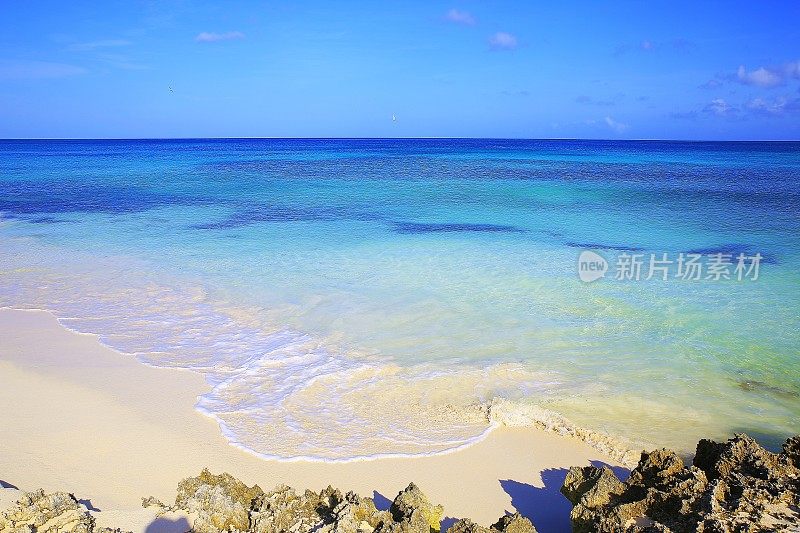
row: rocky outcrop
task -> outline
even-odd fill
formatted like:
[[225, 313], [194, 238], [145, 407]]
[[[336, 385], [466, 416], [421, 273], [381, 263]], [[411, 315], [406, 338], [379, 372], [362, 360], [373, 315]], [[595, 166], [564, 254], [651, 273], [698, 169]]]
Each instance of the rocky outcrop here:
[[642, 453], [638, 466], [632, 471], [629, 479], [622, 483], [608, 467], [574, 467], [569, 470], [561, 490], [574, 506], [571, 515], [573, 532], [696, 532], [781, 531], [800, 530], [800, 437], [789, 438], [780, 454], [768, 452], [747, 435], [737, 435], [724, 444], [702, 439], [698, 444], [692, 466], [687, 467], [678, 455], [665, 449]]
[[418, 529], [424, 529], [425, 525], [429, 526], [431, 531], [439, 531], [444, 511], [442, 505], [433, 505], [417, 486], [412, 482], [407, 488], [400, 492], [393, 502], [390, 508], [391, 514], [395, 522], [401, 523], [406, 522], [415, 524], [419, 524]]
[[[193, 519], [191, 530], [198, 533], [227, 532], [276, 533], [433, 533], [439, 532], [443, 514], [443, 506], [433, 504], [415, 484], [411, 483], [395, 497], [388, 511], [377, 509], [373, 500], [351, 492], [345, 493], [330, 486], [318, 493], [308, 490], [300, 494], [290, 487], [280, 486], [269, 492], [264, 492], [257, 486], [250, 488], [226, 474], [216, 476], [204, 470], [199, 477], [183, 480], [179, 485], [175, 505], [167, 506], [153, 498], [145, 498], [142, 505], [159, 507], [162, 512], [172, 511], [185, 512]], [[490, 528], [484, 528], [466, 520], [458, 521], [449, 531], [464, 533], [496, 532], [517, 533], [536, 533], [528, 518], [515, 514], [502, 518]]]
[[[642, 453], [638, 465], [623, 483], [609, 467], [571, 467], [560, 490], [573, 505], [571, 519], [574, 532], [621, 533], [681, 533], [685, 532], [720, 533], [775, 531], [800, 531], [800, 435], [786, 441], [781, 453], [770, 453], [746, 435], [738, 435], [724, 443], [701, 439], [690, 467], [676, 453], [663, 449]], [[155, 507], [158, 513], [175, 512], [188, 519], [193, 533], [439, 533], [443, 516], [443, 506], [433, 504], [413, 482], [397, 495], [388, 510], [379, 510], [372, 499], [330, 487], [318, 492], [307, 490], [301, 493], [282, 485], [267, 493], [256, 485], [251, 487], [226, 473], [215, 475], [204, 469], [199, 475], [179, 482], [174, 504], [166, 505], [153, 497], [142, 499], [144, 507]], [[97, 528], [93, 514], [71, 494], [60, 492], [48, 494], [41, 490], [23, 494], [13, 506], [0, 513], [0, 533], [122, 533], [119, 529]], [[448, 528], [449, 533], [536, 533], [533, 523], [517, 513], [504, 516], [488, 528], [464, 518]]]
[[372, 532], [382, 524], [391, 520], [389, 513], [378, 511], [371, 499], [361, 497], [351, 492], [345, 494], [330, 486], [318, 493], [308, 490], [299, 496], [291, 487], [280, 486], [254, 503], [251, 513], [253, 520], [251, 531], [259, 533], [314, 531], [337, 533], [351, 532], [366, 533]]
[[256, 485], [251, 488], [228, 474], [214, 475], [204, 469], [198, 477], [185, 479], [179, 483], [174, 507], [185, 511], [195, 516], [194, 530], [198, 532], [247, 531], [250, 527], [250, 512], [254, 501], [263, 495], [263, 491]]
[[[166, 505], [154, 497], [142, 498], [143, 507], [154, 507], [159, 515], [169, 512], [175, 512], [190, 518], [192, 533], [305, 533], [309, 532], [328, 533], [439, 533], [443, 514], [443, 506], [433, 504], [413, 482], [398, 494], [388, 510], [378, 510], [372, 498], [364, 498], [352, 492], [344, 493], [330, 486], [318, 493], [310, 490], [300, 493], [287, 486], [280, 486], [267, 493], [256, 485], [250, 487], [226, 473], [215, 475], [204, 469], [199, 476], [185, 479], [179, 483], [174, 504]], [[60, 492], [49, 494], [39, 491], [23, 494], [13, 506], [0, 513], [0, 533], [123, 533], [120, 529], [96, 528], [94, 515], [71, 494]], [[458, 521], [451, 531], [465, 533], [536, 533], [530, 521], [518, 514], [503, 517], [490, 528], [484, 528], [466, 520]]]
[[84, 506], [78, 502], [72, 494], [61, 492], [47, 494], [42, 490], [24, 493], [14, 505], [0, 513], [0, 533], [123, 533], [116, 529], [95, 528], [95, 520]]
[[490, 528], [486, 528], [476, 524], [468, 519], [462, 519], [453, 524], [447, 531], [447, 533], [495, 533], [499, 532], [512, 533], [536, 533], [536, 530], [532, 523], [526, 518], [517, 513], [511, 515], [507, 515], [503, 517]]

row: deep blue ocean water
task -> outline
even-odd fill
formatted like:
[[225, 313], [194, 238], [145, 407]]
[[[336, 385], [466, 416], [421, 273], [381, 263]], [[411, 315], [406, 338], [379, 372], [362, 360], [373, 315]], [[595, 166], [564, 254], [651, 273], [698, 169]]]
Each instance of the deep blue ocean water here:
[[[202, 371], [213, 388], [197, 406], [220, 421], [221, 429], [234, 444], [265, 456], [340, 459], [382, 455], [436, 453], [469, 444], [497, 423], [537, 423], [547, 411], [636, 445], [666, 444], [688, 451], [697, 438], [748, 430], [770, 444], [800, 429], [800, 143], [475, 140], [328, 140], [230, 139], [222, 140], [0, 141], [0, 306], [51, 309], [68, 328], [99, 334], [105, 344], [150, 364]], [[706, 269], [716, 256], [727, 259], [729, 279], [683, 279], [676, 274], [680, 255], [696, 256]], [[606, 277], [588, 284], [578, 278], [578, 256], [589, 249], [608, 261]], [[614, 279], [615, 267], [633, 259], [642, 261], [641, 279]], [[645, 279], [653, 255], [672, 261], [666, 278]], [[759, 254], [759, 270], [737, 280], [737, 257], [750, 260]]]

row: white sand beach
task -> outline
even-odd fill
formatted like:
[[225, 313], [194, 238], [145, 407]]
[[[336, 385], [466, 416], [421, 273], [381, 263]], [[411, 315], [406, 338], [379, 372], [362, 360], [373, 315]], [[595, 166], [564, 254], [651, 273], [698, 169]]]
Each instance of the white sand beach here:
[[[506, 511], [518, 510], [531, 516], [541, 531], [557, 531], [568, 527], [569, 504], [558, 492], [567, 467], [597, 461], [616, 464], [582, 442], [531, 428], [501, 428], [467, 449], [439, 456], [335, 463], [267, 461], [228, 445], [214, 421], [193, 409], [196, 397], [208, 389], [201, 375], [188, 371], [153, 368], [103, 346], [95, 336], [74, 333], [60, 326], [54, 316], [46, 312], [3, 309], [0, 313], [0, 418], [3, 431], [0, 478], [4, 485], [28, 491], [40, 488], [72, 492], [95, 510], [98, 523], [153, 533], [154, 511], [140, 507], [141, 498], [150, 495], [171, 502], [178, 481], [207, 467], [213, 472], [226, 471], [247, 483], [270, 489], [281, 482], [299, 489], [333, 486], [372, 497], [384, 505], [412, 480], [434, 501], [445, 505], [445, 517], [468, 518], [489, 525]], [[0, 505], [13, 500], [13, 490], [4, 489]], [[163, 531], [177, 524], [162, 518]]]

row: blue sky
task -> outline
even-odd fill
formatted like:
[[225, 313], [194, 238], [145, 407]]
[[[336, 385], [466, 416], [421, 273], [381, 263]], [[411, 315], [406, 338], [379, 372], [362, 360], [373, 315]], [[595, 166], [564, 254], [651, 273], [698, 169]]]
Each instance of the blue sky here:
[[0, 138], [28, 137], [419, 136], [723, 139], [800, 139], [800, 2], [560, 2], [547, 6], [531, 2], [354, 2], [29, 1], [7, 1], [0, 4]]

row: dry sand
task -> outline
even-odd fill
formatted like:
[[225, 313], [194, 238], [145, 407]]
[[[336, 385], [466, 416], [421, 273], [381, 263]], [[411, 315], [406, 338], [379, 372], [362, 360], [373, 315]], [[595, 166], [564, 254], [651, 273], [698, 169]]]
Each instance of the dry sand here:
[[[447, 518], [468, 517], [488, 526], [506, 511], [518, 510], [532, 519], [540, 532], [569, 531], [569, 503], [557, 492], [567, 467], [596, 461], [617, 464], [582, 442], [531, 428], [499, 428], [479, 443], [464, 450], [440, 456], [341, 463], [266, 461], [228, 445], [214, 421], [193, 409], [196, 397], [208, 389], [201, 375], [188, 371], [147, 367], [130, 356], [120, 354], [100, 344], [96, 336], [69, 332], [47, 312], [1, 309], [0, 314], [0, 425], [3, 434], [0, 449], [0, 484], [25, 490], [70, 491], [96, 510], [99, 523], [150, 533], [180, 529], [186, 524], [175, 517], [162, 519], [153, 527], [154, 513], [140, 507], [141, 497], [152, 495], [171, 502], [178, 481], [207, 467], [213, 472], [227, 471], [248, 484], [257, 484], [267, 490], [282, 482], [300, 489], [321, 489], [329, 484], [375, 498], [384, 505], [412, 480], [435, 502], [443, 504]], [[7, 488], [0, 493], [0, 505], [12, 499], [13, 491]]]

